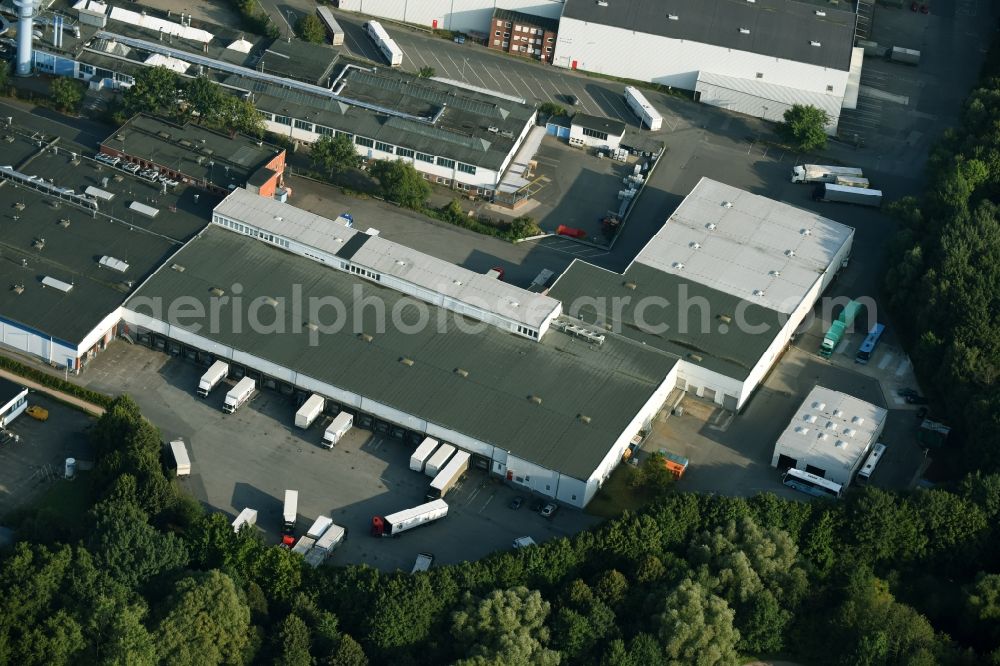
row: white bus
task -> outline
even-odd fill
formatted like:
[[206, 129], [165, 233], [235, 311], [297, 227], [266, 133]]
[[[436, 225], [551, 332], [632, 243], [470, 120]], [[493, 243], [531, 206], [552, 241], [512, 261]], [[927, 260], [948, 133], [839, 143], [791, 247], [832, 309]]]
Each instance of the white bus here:
[[861, 469], [857, 475], [857, 481], [858, 485], [867, 483], [870, 479], [871, 475], [875, 470], [883, 455], [886, 449], [885, 445], [881, 443], [876, 443]]
[[799, 491], [819, 497], [841, 498], [843, 494], [843, 489], [841, 485], [818, 476], [795, 468], [789, 468], [782, 478], [783, 484]]
[[403, 55], [402, 51], [381, 25], [376, 21], [370, 21], [363, 26], [368, 34], [382, 54], [389, 62], [391, 66], [397, 67], [402, 65]]

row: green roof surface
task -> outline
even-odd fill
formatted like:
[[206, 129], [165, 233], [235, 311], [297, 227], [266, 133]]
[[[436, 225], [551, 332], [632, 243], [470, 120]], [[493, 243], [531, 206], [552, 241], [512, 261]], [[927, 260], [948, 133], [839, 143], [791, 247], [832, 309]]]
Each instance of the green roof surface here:
[[[605, 319], [616, 333], [635, 341], [736, 379], [745, 379], [783, 326], [784, 319], [780, 313], [711, 288], [635, 262], [621, 275], [576, 259], [550, 290], [548, 295], [563, 301], [565, 312], [588, 323], [596, 323], [598, 316], [592, 298], [604, 298], [607, 303]], [[737, 325], [739, 309], [748, 324], [766, 324], [767, 331], [751, 334]], [[704, 330], [702, 309], [697, 303], [707, 304], [707, 330]], [[616, 317], [612, 299], [620, 299], [620, 316]], [[651, 301], [652, 296], [664, 299], [670, 304], [662, 305], [663, 301]], [[685, 302], [693, 304], [686, 309], [677, 306]], [[653, 332], [665, 325], [663, 332]]]
[[[222, 304], [217, 331], [204, 327], [198, 334], [441, 426], [494, 445], [530, 462], [586, 481], [617, 439], [674, 366], [675, 359], [624, 339], [610, 339], [599, 347], [551, 329], [539, 343], [483, 325], [476, 333], [457, 330], [453, 315], [427, 304], [431, 323], [443, 316], [450, 325], [447, 333], [438, 333], [436, 324], [418, 332], [401, 332], [389, 323], [383, 333], [375, 329], [373, 307], [362, 308], [360, 331], [373, 336], [368, 342], [351, 326], [338, 333], [319, 334], [319, 345], [310, 346], [311, 331], [292, 319], [291, 305], [287, 306], [282, 320], [287, 332], [276, 334], [233, 332], [231, 304]], [[182, 296], [195, 297], [208, 311], [213, 287], [229, 293], [233, 284], [241, 283], [244, 309], [256, 297], [290, 298], [295, 284], [301, 288], [305, 314], [311, 297], [337, 297], [350, 305], [356, 287], [363, 297], [383, 298], [387, 313], [400, 306], [405, 321], [413, 321], [417, 307], [411, 299], [395, 291], [212, 225], [183, 249], [171, 262], [185, 267], [182, 272], [165, 265], [137, 292], [139, 297], [169, 300]], [[353, 323], [352, 309], [346, 318]]]

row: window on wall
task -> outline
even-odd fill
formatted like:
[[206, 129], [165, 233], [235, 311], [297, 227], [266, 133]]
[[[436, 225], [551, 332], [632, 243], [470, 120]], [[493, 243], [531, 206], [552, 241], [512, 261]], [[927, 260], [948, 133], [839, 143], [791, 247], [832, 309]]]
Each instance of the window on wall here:
[[441, 157], [438, 157], [436, 161], [437, 165], [447, 168], [455, 168], [455, 161], [453, 160]]
[[375, 142], [375, 148], [380, 151], [392, 154], [395, 152], [393, 145], [382, 142]]
[[298, 129], [304, 129], [302, 130], [312, 131], [313, 127], [313, 124], [308, 122], [296, 119], [294, 122], [294, 127]]
[[274, 118], [274, 122], [280, 124], [287, 125], [291, 125], [291, 118], [287, 116], [277, 115]]
[[374, 144], [374, 140], [365, 137], [357, 136], [356, 135], [355, 140], [355, 144], [373, 148]]
[[462, 164], [464, 163], [458, 163], [457, 167], [459, 171], [470, 174], [474, 175], [477, 171], [477, 167], [472, 165]]
[[582, 133], [586, 136], [590, 136], [602, 140], [608, 140], [608, 134], [603, 132], [592, 130], [588, 128], [582, 128]]
[[315, 125], [315, 131], [319, 134], [325, 136], [334, 136], [334, 130], [330, 128], [318, 125]]
[[396, 147], [396, 154], [401, 157], [414, 158], [414, 152], [413, 150], [400, 147]]
[[335, 136], [339, 137], [340, 136], [345, 136], [352, 140], [354, 139], [354, 135], [346, 132], [339, 131], [335, 131]]
[[434, 163], [434, 156], [418, 152], [416, 155], [417, 160], [430, 163]]

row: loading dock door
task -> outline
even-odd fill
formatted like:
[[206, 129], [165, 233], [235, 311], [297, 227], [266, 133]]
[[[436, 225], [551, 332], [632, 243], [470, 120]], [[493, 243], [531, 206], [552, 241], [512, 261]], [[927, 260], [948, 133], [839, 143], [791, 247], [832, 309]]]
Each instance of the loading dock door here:
[[785, 470], [796, 467], [797, 460], [780, 453], [777, 466], [779, 470]]
[[738, 405], [738, 401], [737, 397], [726, 394], [724, 394], [723, 399], [723, 407], [728, 410], [733, 411], [737, 411]]

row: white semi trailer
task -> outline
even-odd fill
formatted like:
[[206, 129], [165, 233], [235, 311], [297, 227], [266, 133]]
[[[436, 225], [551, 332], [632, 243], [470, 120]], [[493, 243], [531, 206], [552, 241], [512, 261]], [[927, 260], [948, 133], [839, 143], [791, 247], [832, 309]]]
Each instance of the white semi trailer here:
[[448, 512], [448, 505], [444, 500], [438, 499], [409, 509], [384, 516], [373, 516], [371, 524], [371, 536], [382, 537], [397, 536], [403, 532], [427, 524], [445, 517]]
[[839, 177], [863, 178], [863, 170], [860, 168], [810, 164], [792, 166], [791, 183], [835, 183]]
[[322, 412], [325, 406], [325, 401], [323, 397], [313, 393], [302, 405], [295, 414], [295, 426], [304, 429], [309, 428]]
[[423, 472], [427, 459], [431, 456], [438, 446], [438, 441], [430, 437], [426, 437], [410, 457], [410, 470], [418, 472]]

